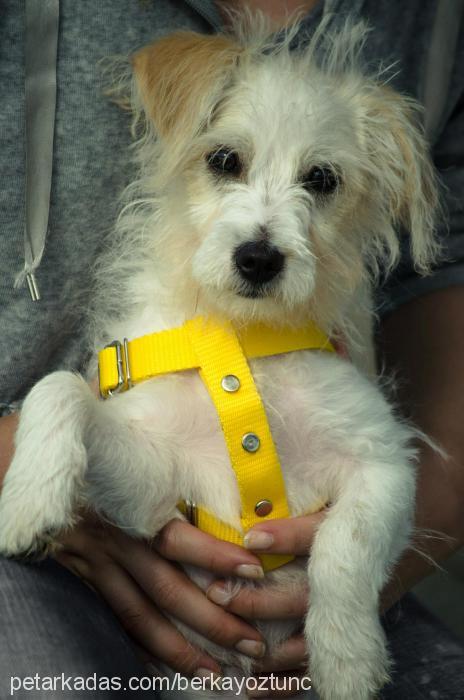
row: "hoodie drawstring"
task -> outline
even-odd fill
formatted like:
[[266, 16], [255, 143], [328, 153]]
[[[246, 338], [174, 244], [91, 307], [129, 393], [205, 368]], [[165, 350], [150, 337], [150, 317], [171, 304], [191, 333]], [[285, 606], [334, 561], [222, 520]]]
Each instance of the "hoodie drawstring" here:
[[20, 287], [27, 281], [32, 300], [37, 302], [40, 298], [40, 293], [35, 276], [35, 272], [40, 264], [44, 250], [48, 227], [53, 160], [53, 149], [56, 101], [56, 71], [59, 16], [59, 0], [26, 0], [25, 6], [26, 20], [25, 43], [25, 88], [26, 174], [25, 199], [24, 268], [15, 279], [15, 287]]

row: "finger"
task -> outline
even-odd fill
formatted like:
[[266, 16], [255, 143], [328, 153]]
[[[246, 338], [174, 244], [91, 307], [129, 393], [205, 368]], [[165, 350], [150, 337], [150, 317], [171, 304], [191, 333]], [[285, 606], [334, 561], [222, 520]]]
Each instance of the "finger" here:
[[[91, 556], [88, 545], [88, 531], [75, 533], [65, 545], [70, 553], [79, 556], [80, 551], [85, 553], [86, 560], [82, 562], [82, 567], [87, 568], [87, 578], [93, 569], [97, 569], [114, 560], [118, 562], [122, 568], [126, 570], [154, 603], [201, 634], [222, 646], [233, 648], [253, 658], [260, 658], [265, 654], [265, 648], [261, 635], [243, 620], [225, 612], [207, 600], [205, 593], [189, 580], [185, 574], [172, 564], [163, 559], [143, 542], [129, 537], [115, 528], [108, 526], [104, 528], [112, 535], [104, 540], [107, 551], [104, 555], [100, 550], [97, 558], [88, 561]], [[101, 529], [97, 529], [96, 536], [99, 537]]]
[[205, 668], [213, 673], [221, 673], [221, 669], [215, 660], [186, 640], [177, 630], [170, 621], [157, 611], [153, 604], [126, 572], [117, 563], [109, 563], [92, 572], [90, 582], [97, 590], [111, 607], [129, 635], [152, 655], [178, 671], [190, 675], [203, 675]]
[[245, 547], [250, 550], [269, 553], [291, 554], [299, 556], [308, 556], [316, 530], [325, 516], [326, 510], [322, 510], [315, 514], [292, 518], [270, 520], [255, 526], [246, 533], [244, 540]]
[[264, 675], [255, 676], [250, 678], [256, 678], [256, 688], [252, 688], [252, 682], [248, 681], [248, 697], [253, 698], [266, 698], [289, 697], [295, 696], [305, 690], [309, 690], [311, 686], [310, 679], [304, 675], [301, 671], [294, 671], [287, 674], [272, 674], [267, 677]]
[[169, 522], [155, 539], [153, 544], [157, 551], [164, 557], [171, 560], [200, 567], [222, 576], [228, 576], [232, 575], [254, 579], [261, 579], [264, 575], [260, 560], [255, 555], [236, 545], [219, 540], [201, 531], [187, 522], [175, 519]]
[[84, 555], [87, 560], [95, 555], [99, 557], [104, 556], [110, 551], [118, 535], [121, 531], [110, 523], [103, 520], [94, 512], [90, 510], [81, 510], [75, 527], [64, 530], [59, 534], [58, 540], [61, 546], [65, 551], [76, 554], [78, 556]]
[[228, 611], [245, 618], [254, 619], [275, 619], [300, 618], [306, 614], [308, 605], [308, 588], [304, 582], [299, 588], [293, 587], [291, 591], [274, 588], [243, 588], [231, 596], [230, 589], [221, 581], [215, 581], [207, 590], [206, 594], [210, 600]]
[[240, 618], [230, 614], [208, 600], [203, 591], [187, 577], [184, 572], [148, 548], [143, 542], [133, 541], [130, 550], [122, 550], [117, 556], [119, 561], [141, 587], [149, 598], [164, 612], [172, 615], [210, 640], [223, 647], [236, 649], [254, 658], [261, 658], [265, 652], [265, 646], [262, 637], [256, 629]]
[[90, 571], [86, 562], [78, 556], [64, 550], [59, 550], [54, 553], [53, 558], [61, 565], [66, 568], [77, 577], [81, 579], [85, 584], [91, 586], [89, 582]]
[[308, 667], [308, 658], [305, 638], [301, 634], [288, 639], [273, 652], [272, 656], [266, 656], [256, 662], [253, 667], [254, 671], [260, 673], [267, 672], [290, 671], [297, 670], [300, 672]]

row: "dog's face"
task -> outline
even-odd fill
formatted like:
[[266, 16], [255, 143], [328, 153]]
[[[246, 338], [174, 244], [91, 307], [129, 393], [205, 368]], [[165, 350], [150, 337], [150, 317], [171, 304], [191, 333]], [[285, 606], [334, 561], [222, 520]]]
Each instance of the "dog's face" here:
[[171, 36], [136, 54], [134, 65], [143, 104], [160, 138], [156, 167], [162, 171], [157, 180], [170, 232], [160, 249], [164, 267], [187, 286], [204, 307], [237, 319], [257, 318], [281, 322], [298, 322], [311, 315], [326, 326], [335, 324], [345, 302], [374, 266], [378, 256], [388, 265], [396, 260], [398, 245], [394, 226], [402, 222], [412, 230], [413, 252], [419, 265], [426, 265], [433, 249], [431, 221], [435, 200], [433, 178], [420, 135], [411, 122], [409, 103], [351, 70], [324, 70], [316, 65], [310, 51], [293, 56], [286, 49], [270, 55], [246, 48], [225, 37], [205, 37], [187, 33]]
[[356, 139], [353, 115], [337, 96], [298, 75], [277, 70], [264, 62], [244, 71], [200, 139], [202, 147], [191, 164], [191, 181], [188, 199], [191, 219], [200, 235], [192, 259], [192, 275], [207, 296], [239, 313], [289, 315], [304, 307], [308, 308], [319, 276], [324, 274], [325, 257], [340, 245], [339, 238], [347, 235], [345, 217], [351, 215], [354, 194], [351, 182], [345, 182], [345, 172], [359, 180], [359, 170], [353, 162], [353, 150], [345, 146]]

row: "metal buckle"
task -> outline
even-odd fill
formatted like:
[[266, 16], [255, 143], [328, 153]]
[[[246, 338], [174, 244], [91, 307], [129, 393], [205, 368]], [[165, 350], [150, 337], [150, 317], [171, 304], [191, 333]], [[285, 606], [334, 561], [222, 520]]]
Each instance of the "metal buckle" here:
[[197, 512], [197, 508], [196, 503], [190, 500], [186, 499], [184, 501], [186, 513], [185, 511], [185, 515], [189, 522], [196, 527], [198, 526]]
[[128, 348], [128, 341], [125, 337], [122, 343], [116, 340], [104, 347], [114, 347], [116, 350], [116, 359], [118, 378], [117, 386], [107, 392], [110, 397], [122, 391], [127, 386], [129, 390], [132, 386], [130, 371]]

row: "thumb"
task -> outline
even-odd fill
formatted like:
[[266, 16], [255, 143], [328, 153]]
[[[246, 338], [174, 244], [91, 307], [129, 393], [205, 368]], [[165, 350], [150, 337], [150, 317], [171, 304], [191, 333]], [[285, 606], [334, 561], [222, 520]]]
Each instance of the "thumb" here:
[[313, 514], [292, 518], [269, 520], [255, 526], [245, 535], [244, 544], [247, 549], [258, 552], [295, 555], [300, 556], [308, 555], [317, 528], [324, 518], [326, 511], [325, 509]]

